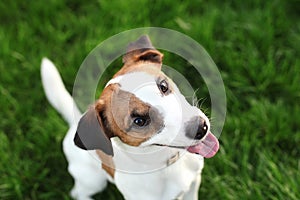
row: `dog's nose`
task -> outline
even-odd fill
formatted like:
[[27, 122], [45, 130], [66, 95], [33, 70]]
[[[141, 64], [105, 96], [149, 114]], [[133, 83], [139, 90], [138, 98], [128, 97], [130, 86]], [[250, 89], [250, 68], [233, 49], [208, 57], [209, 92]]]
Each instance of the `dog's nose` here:
[[203, 138], [207, 133], [209, 128], [207, 123], [206, 120], [199, 116], [195, 116], [197, 117], [194, 117], [185, 124], [185, 128], [186, 134], [187, 137], [192, 139], [199, 140]]
[[195, 136], [195, 139], [199, 140], [203, 138], [206, 134], [208, 130], [208, 127], [205, 120], [201, 118], [200, 117], [200, 122], [198, 127], [197, 132]]

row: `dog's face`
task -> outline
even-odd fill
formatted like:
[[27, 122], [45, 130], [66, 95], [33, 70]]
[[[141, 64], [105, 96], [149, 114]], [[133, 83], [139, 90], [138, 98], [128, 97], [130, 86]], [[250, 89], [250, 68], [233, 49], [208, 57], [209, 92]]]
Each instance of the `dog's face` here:
[[123, 143], [133, 146], [145, 147], [155, 145], [186, 149], [190, 152], [200, 154], [206, 157], [210, 157], [214, 155], [218, 149], [218, 141], [210, 132], [210, 124], [208, 119], [200, 109], [189, 104], [179, 90], [175, 83], [161, 71], [162, 59], [163, 55], [158, 51], [153, 48], [148, 38], [144, 36], [134, 43], [130, 43], [128, 52], [123, 58], [124, 66], [107, 85], [93, 107], [84, 115], [79, 124], [75, 140], [76, 145], [84, 149], [100, 149], [106, 153], [112, 155], [113, 153], [109, 138], [114, 137], [119, 137]]

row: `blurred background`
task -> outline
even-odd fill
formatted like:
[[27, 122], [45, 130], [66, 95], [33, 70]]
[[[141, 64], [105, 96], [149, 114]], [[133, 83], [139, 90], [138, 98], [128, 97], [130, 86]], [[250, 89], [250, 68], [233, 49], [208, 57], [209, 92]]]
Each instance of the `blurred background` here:
[[[125, 30], [141, 27], [163, 27], [179, 31], [191, 37], [204, 47], [218, 66], [226, 88], [227, 102], [227, 115], [225, 125], [220, 140], [220, 151], [214, 158], [206, 160], [200, 191], [200, 199], [300, 199], [299, 185], [300, 181], [300, 57], [300, 1], [286, 1], [282, 0], [266, 1], [253, 0], [245, 1], [182, 1], [176, 0], [150, 1], [81, 1], [77, 0], [23, 1], [0, 1], [0, 173], [0, 199], [70, 199], [69, 194], [73, 181], [67, 170], [67, 163], [62, 152], [61, 142], [68, 128], [67, 125], [46, 100], [41, 84], [40, 75], [40, 65], [42, 57], [47, 56], [56, 64], [65, 82], [67, 89], [71, 92], [78, 68], [90, 51], [107, 38]], [[112, 184], [105, 191], [95, 196], [96, 199], [122, 199], [121, 195]], [[171, 55], [168, 59], [168, 63], [176, 63], [178, 70], [185, 74], [190, 74], [187, 61]], [[197, 91], [198, 98], [207, 98], [207, 92]], [[115, 70], [121, 66], [121, 60], [113, 64]], [[191, 83], [197, 83], [199, 77], [191, 76]], [[209, 106], [207, 99], [203, 107]]]

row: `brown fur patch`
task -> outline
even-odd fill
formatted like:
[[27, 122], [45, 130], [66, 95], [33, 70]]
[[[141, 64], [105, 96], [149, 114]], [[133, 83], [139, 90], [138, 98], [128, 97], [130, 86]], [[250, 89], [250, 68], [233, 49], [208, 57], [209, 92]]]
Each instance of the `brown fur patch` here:
[[123, 60], [124, 64], [128, 66], [141, 61], [144, 62], [150, 62], [160, 64], [162, 63], [163, 54], [158, 51], [154, 49], [138, 49], [140, 50], [135, 50], [128, 53], [123, 56]]
[[115, 165], [113, 161], [112, 156], [110, 156], [106, 154], [100, 150], [96, 150], [97, 155], [98, 155], [102, 162], [102, 168], [113, 178], [114, 178], [115, 172]]
[[152, 63], [146, 62], [139, 62], [141, 63], [136, 63], [132, 65], [126, 66], [128, 65], [124, 65], [113, 77], [114, 78], [118, 76], [123, 75], [134, 72], [145, 72], [149, 74], [152, 74], [156, 76], [160, 74], [161, 74], [161, 64]]
[[[118, 84], [112, 84], [105, 88], [102, 95], [100, 99], [96, 104], [95, 108], [99, 113], [106, 131], [108, 135], [113, 136], [117, 136], [125, 143], [132, 146], [139, 146], [143, 142], [147, 140], [155, 134], [160, 131], [163, 126], [163, 119], [161, 115], [158, 110], [147, 104], [139, 99], [131, 93], [121, 90]], [[136, 127], [133, 122], [135, 116], [145, 116], [149, 117], [150, 121], [150, 125], [143, 127]]]
[[[124, 66], [123, 66], [119, 72], [114, 75], [114, 77], [128, 73], [135, 71], [149, 71], [153, 73], [154, 71], [157, 75], [157, 71], [160, 71], [162, 63], [163, 55], [162, 53], [155, 49], [149, 49], [145, 48], [143, 49], [139, 49], [127, 52], [123, 57]], [[144, 64], [150, 64], [148, 65], [142, 65]], [[145, 69], [145, 66], [149, 66], [147, 67]]]

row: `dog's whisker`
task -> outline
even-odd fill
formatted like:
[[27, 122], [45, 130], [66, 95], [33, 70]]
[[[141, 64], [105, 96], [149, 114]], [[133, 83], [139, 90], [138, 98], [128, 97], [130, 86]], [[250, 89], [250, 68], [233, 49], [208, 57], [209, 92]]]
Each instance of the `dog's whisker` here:
[[196, 101], [198, 102], [196, 103], [198, 108], [202, 108], [203, 103], [206, 101], [206, 100], [205, 96], [204, 98], [200, 98]]
[[192, 105], [198, 107], [197, 103], [198, 101], [198, 99], [196, 93], [198, 92], [199, 88], [197, 88], [194, 92], [192, 96]]

